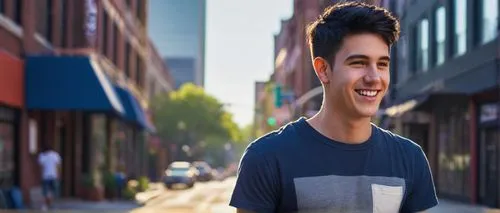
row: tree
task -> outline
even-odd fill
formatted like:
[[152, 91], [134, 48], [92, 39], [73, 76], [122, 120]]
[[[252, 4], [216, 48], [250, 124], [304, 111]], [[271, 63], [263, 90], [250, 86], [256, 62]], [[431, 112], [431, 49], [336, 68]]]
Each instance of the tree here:
[[[241, 141], [241, 134], [239, 128], [233, 120], [232, 114], [224, 110], [224, 105], [211, 95], [205, 93], [204, 89], [193, 84], [189, 83], [183, 85], [179, 90], [157, 96], [153, 101], [151, 106], [155, 117], [154, 119], [158, 135], [171, 143], [175, 144], [179, 147], [185, 145], [190, 147], [191, 152], [195, 152], [199, 151], [203, 152], [208, 143], [213, 143], [217, 140], [206, 140], [209, 138], [217, 138], [222, 141]], [[209, 144], [212, 146], [217, 144]]]

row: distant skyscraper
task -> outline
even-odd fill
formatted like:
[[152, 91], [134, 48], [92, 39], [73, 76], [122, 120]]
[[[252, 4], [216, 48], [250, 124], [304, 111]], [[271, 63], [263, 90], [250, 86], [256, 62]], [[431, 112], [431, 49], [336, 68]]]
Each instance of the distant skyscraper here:
[[206, 0], [149, 0], [149, 7], [148, 28], [149, 34], [160, 53], [166, 61], [174, 78], [177, 87], [186, 82], [192, 82], [200, 86], [204, 85], [205, 42]]

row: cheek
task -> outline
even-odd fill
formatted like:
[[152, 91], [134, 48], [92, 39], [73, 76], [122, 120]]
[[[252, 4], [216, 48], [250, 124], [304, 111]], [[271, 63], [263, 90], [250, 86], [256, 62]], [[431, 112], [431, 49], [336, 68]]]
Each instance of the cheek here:
[[385, 84], [383, 85], [387, 87], [390, 83], [390, 73], [388, 72], [386, 72], [382, 74], [382, 83]]

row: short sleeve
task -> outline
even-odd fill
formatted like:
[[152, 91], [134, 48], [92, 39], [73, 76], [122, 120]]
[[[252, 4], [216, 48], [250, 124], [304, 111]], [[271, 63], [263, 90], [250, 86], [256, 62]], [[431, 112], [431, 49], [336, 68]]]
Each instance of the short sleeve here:
[[57, 164], [61, 164], [62, 162], [61, 156], [57, 153], [55, 153], [56, 162]]
[[38, 157], [38, 162], [41, 166], [43, 163], [43, 154], [39, 154]]
[[402, 208], [403, 212], [415, 212], [424, 211], [433, 207], [438, 204], [438, 200], [436, 194], [434, 183], [429, 164], [427, 159], [422, 149], [420, 147], [419, 150], [416, 154], [414, 164], [414, 179], [411, 191]]
[[245, 152], [240, 162], [237, 178], [237, 181], [231, 198], [230, 205], [236, 208], [262, 213], [269, 212], [274, 212], [277, 207], [279, 192], [279, 177], [275, 161], [253, 150], [249, 147]]

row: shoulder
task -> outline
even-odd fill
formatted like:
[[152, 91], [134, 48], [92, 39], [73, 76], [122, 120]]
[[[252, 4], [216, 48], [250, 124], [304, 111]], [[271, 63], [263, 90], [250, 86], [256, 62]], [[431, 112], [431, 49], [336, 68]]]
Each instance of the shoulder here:
[[265, 135], [255, 140], [248, 145], [247, 150], [251, 152], [257, 153], [260, 155], [271, 155], [281, 151], [286, 148], [290, 147], [289, 145], [295, 140], [297, 139], [297, 134], [295, 129], [295, 125], [301, 121], [295, 121], [297, 122], [292, 122], [285, 125], [280, 128]]
[[392, 132], [388, 130], [383, 129], [374, 125], [375, 128], [378, 133], [389, 146], [393, 146], [402, 151], [410, 155], [407, 156], [414, 156], [423, 153], [421, 146], [410, 139], [397, 134]]

